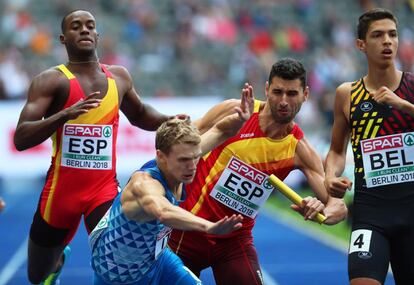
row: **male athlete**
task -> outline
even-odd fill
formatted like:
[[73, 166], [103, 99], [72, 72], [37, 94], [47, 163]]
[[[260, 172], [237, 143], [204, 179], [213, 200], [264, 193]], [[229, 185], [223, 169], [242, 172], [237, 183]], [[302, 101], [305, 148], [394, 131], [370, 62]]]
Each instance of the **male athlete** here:
[[[95, 272], [95, 285], [122, 284], [146, 285], [151, 284], [169, 284], [174, 285], [201, 284], [200, 280], [183, 265], [181, 260], [166, 246], [172, 228], [205, 232], [211, 234], [226, 234], [241, 227], [242, 216], [234, 214], [229, 218], [227, 216], [214, 223], [194, 215], [189, 212], [178, 207], [178, 201], [185, 199], [185, 187], [182, 183], [191, 183], [195, 175], [196, 167], [201, 155], [212, 149], [216, 145], [235, 133], [249, 117], [251, 113], [248, 105], [254, 102], [253, 98], [244, 98], [237, 114], [227, 116], [200, 137], [196, 128], [190, 125], [188, 121], [176, 119], [167, 121], [161, 125], [156, 134], [156, 159], [147, 163], [138, 171], [134, 173], [125, 188], [116, 198], [112, 207], [91, 234], [90, 239], [92, 250], [92, 266]], [[242, 96], [252, 96], [248, 92], [244, 92]]]
[[[305, 175], [312, 189], [323, 203], [328, 203], [323, 213], [329, 218], [324, 222], [328, 224], [336, 223], [345, 218], [347, 211], [342, 200], [329, 197], [324, 186], [324, 173], [321, 159], [304, 137], [302, 130], [293, 120], [304, 102], [308, 99], [309, 89], [306, 84], [306, 71], [301, 63], [292, 59], [283, 59], [273, 64], [266, 87], [266, 103], [255, 101], [254, 113], [235, 136], [227, 140], [200, 160], [194, 181], [187, 186], [188, 197], [180, 206], [198, 216], [213, 221], [217, 221], [224, 217], [238, 212], [244, 215], [242, 228], [225, 236], [218, 236], [206, 233], [195, 232], [173, 231], [169, 244], [171, 248], [196, 275], [200, 275], [201, 270], [211, 266], [217, 284], [234, 284], [243, 285], [264, 284], [257, 255], [253, 242], [252, 231], [257, 213], [270, 194], [272, 189], [267, 180], [268, 175], [274, 174], [282, 180], [294, 169], [300, 169]], [[222, 113], [226, 113], [236, 101], [232, 100], [218, 105], [208, 112], [204, 118], [197, 122], [201, 130]], [[323, 209], [316, 198], [306, 197], [300, 210], [306, 219], [313, 219], [315, 215]], [[252, 93], [252, 86], [246, 85], [245, 89]]]
[[[148, 130], [154, 130], [169, 117], [159, 113], [151, 107], [143, 103], [134, 88], [130, 73], [122, 66], [107, 66], [99, 63], [96, 50], [99, 36], [96, 30], [96, 22], [94, 17], [89, 11], [77, 10], [69, 13], [62, 19], [60, 41], [65, 46], [68, 56], [68, 62], [49, 69], [36, 76], [30, 85], [27, 101], [21, 113], [14, 137], [15, 146], [19, 151], [38, 145], [51, 136], [53, 143], [52, 160], [40, 198], [31, 228], [28, 249], [28, 277], [31, 283], [55, 284], [64, 260], [63, 250], [73, 237], [83, 215], [87, 231], [91, 231], [109, 208], [117, 194], [118, 183], [116, 177], [116, 142], [120, 109], [133, 125]], [[65, 253], [70, 252], [67, 246]]]
[[342, 175], [345, 166], [346, 150], [350, 138], [355, 162], [355, 191], [353, 205], [353, 219], [348, 258], [348, 272], [351, 285], [378, 285], [384, 283], [390, 262], [396, 284], [414, 285], [414, 146], [414, 74], [397, 70], [395, 63], [398, 45], [397, 19], [390, 11], [379, 8], [367, 12], [360, 16], [357, 31], [356, 47], [367, 56], [368, 74], [356, 81], [344, 83], [337, 88], [335, 104], [331, 146], [326, 161], [326, 178], [325, 183], [331, 194], [336, 197], [343, 197], [347, 189], [351, 189], [351, 181]]

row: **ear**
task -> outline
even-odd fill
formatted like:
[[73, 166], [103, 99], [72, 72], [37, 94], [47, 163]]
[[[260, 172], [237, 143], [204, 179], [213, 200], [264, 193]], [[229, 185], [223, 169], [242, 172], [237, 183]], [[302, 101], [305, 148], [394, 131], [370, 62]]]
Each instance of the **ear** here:
[[308, 86], [306, 86], [304, 92], [304, 101], [307, 101], [310, 95], [310, 90]]
[[355, 43], [356, 48], [362, 52], [365, 52], [366, 44], [365, 46], [365, 41], [361, 40], [362, 39], [357, 39]]
[[157, 161], [162, 162], [164, 162], [166, 159], [166, 154], [161, 151], [162, 150], [157, 149], [156, 152], [156, 157]]
[[65, 38], [63, 34], [62, 33], [59, 37], [60, 42], [61, 44], [65, 44]]

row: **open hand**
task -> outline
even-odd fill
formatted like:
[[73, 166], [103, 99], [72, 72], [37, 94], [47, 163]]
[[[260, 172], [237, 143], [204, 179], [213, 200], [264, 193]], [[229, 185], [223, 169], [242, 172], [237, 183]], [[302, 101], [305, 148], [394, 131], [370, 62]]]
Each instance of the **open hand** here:
[[242, 223], [241, 223], [243, 219], [242, 215], [238, 214], [233, 214], [230, 218], [226, 216], [220, 220], [214, 223], [207, 229], [207, 233], [212, 234], [217, 234], [217, 235], [229, 233], [242, 227]]
[[98, 108], [102, 100], [97, 98], [100, 94], [100, 91], [98, 91], [90, 94], [84, 99], [79, 100], [78, 102], [67, 108], [61, 112], [65, 112], [65, 115], [68, 121], [69, 120], [75, 119], [79, 116], [83, 114], [88, 112], [91, 109]]
[[254, 102], [253, 87], [249, 83], [245, 83], [245, 85], [243, 89], [242, 90], [240, 107], [235, 107], [235, 109], [239, 116], [242, 120], [247, 121], [253, 113], [254, 107]]

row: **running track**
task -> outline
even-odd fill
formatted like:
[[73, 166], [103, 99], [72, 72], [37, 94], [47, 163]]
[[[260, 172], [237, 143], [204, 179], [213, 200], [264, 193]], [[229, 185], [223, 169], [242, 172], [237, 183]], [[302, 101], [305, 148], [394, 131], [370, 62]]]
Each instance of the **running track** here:
[[[338, 243], [329, 239], [325, 241], [312, 232], [297, 227], [294, 222], [287, 220], [267, 211], [263, 211], [258, 218], [254, 233], [256, 246], [259, 254], [260, 262], [264, 271], [266, 285], [293, 285], [312, 284], [343, 285], [348, 284], [346, 270], [346, 255], [343, 246], [327, 245]], [[32, 216], [35, 209], [42, 181], [24, 181], [16, 179], [11, 182], [1, 181], [0, 194], [7, 202], [7, 208], [0, 216], [0, 285], [24, 285], [29, 283], [26, 279], [26, 239]], [[61, 285], [71, 284], [82, 285], [92, 284], [92, 272], [89, 265], [89, 259], [90, 253], [84, 228], [82, 224], [75, 238], [71, 244], [72, 254], [66, 264], [62, 274]], [[210, 270], [203, 272], [201, 277], [206, 285], [215, 284]], [[394, 285], [389, 277], [385, 285]]]

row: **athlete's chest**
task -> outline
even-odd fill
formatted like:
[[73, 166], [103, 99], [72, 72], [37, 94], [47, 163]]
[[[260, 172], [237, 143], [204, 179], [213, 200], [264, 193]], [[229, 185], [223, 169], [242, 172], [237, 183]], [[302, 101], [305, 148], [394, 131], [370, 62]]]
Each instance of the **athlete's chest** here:
[[84, 76], [80, 75], [74, 74], [79, 84], [80, 89], [82, 93], [86, 96], [87, 96], [95, 92], [100, 92], [101, 95], [97, 97], [99, 98], [103, 98], [107, 92], [108, 90], [108, 79], [104, 73], [93, 73], [95, 74], [85, 75]]

